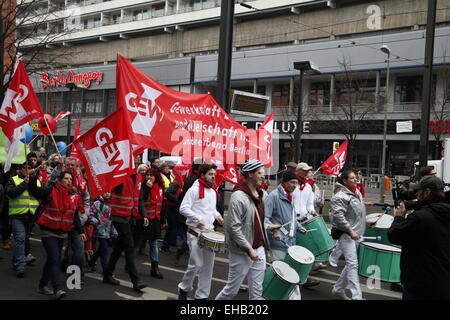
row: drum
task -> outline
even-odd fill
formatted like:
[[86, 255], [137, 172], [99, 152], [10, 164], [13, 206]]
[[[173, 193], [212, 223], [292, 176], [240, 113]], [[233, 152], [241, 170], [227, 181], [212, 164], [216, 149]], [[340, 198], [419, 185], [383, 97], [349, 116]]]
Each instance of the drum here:
[[298, 273], [300, 280], [300, 284], [305, 283], [312, 268], [315, 258], [313, 254], [307, 249], [303, 247], [299, 246], [290, 246], [287, 251], [286, 257], [285, 257], [284, 261]]
[[359, 244], [358, 257], [359, 262], [358, 271], [361, 276], [368, 277], [372, 277], [378, 279], [377, 273], [379, 272], [379, 280], [390, 282], [400, 282], [400, 260], [401, 250], [400, 248], [378, 243], [363, 242]]
[[198, 243], [201, 248], [209, 250], [216, 253], [225, 253], [228, 247], [225, 242], [225, 238], [224, 234], [218, 232], [212, 231], [204, 231], [206, 232], [202, 232], [199, 236]]
[[329, 257], [331, 253], [331, 249], [330, 251], [328, 251], [322, 254], [315, 257], [315, 262], [328, 262]]
[[378, 213], [373, 214], [366, 215], [366, 222], [373, 222], [377, 221], [377, 223], [372, 227], [367, 226], [365, 231], [364, 236], [371, 237], [375, 237], [380, 236], [382, 240], [370, 239], [365, 240], [365, 242], [371, 242], [380, 243], [392, 246], [393, 244], [388, 241], [388, 231], [393, 222], [394, 218], [393, 216], [386, 214]]
[[297, 232], [296, 237], [296, 244], [300, 246], [304, 247], [311, 251], [316, 257], [331, 250], [335, 245], [335, 243], [331, 236], [324, 220], [322, 216], [317, 216], [301, 224], [305, 229], [310, 230], [307, 234], [302, 234], [299, 232]]
[[270, 267], [266, 271], [264, 276], [263, 287], [263, 297], [268, 300], [288, 300], [293, 290], [300, 280], [299, 276], [296, 271], [292, 268], [286, 263], [282, 261], [274, 261]]

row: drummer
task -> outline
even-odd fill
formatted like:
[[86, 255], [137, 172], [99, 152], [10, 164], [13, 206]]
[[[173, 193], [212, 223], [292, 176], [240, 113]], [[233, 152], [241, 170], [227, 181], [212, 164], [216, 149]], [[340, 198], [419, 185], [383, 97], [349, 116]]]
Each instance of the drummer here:
[[194, 279], [198, 274], [198, 281], [195, 299], [207, 299], [210, 293], [215, 254], [214, 252], [199, 247], [198, 238], [201, 232], [208, 229], [212, 231], [215, 219], [221, 226], [223, 223], [223, 219], [216, 208], [216, 202], [218, 197], [217, 191], [212, 188], [215, 184], [216, 170], [216, 165], [204, 164], [199, 169], [200, 177], [186, 193], [180, 207], [180, 213], [186, 217], [187, 233], [187, 241], [190, 251], [189, 264], [182, 280], [178, 285], [179, 291], [179, 300], [187, 300], [188, 293], [192, 288]]
[[[265, 217], [265, 224], [266, 228], [271, 225], [283, 225], [280, 229], [273, 232], [268, 232], [269, 241], [271, 249], [272, 261], [279, 260], [284, 260], [289, 246], [296, 244], [296, 236], [295, 232], [300, 232], [305, 233], [307, 232], [296, 219], [296, 215], [293, 206], [293, 201], [292, 194], [298, 184], [298, 178], [294, 172], [290, 171], [285, 171], [282, 177], [282, 182], [278, 187], [278, 188], [272, 191], [267, 198], [264, 205]], [[299, 286], [298, 285], [290, 296], [290, 300], [301, 300], [301, 296]]]
[[[293, 202], [297, 218], [301, 223], [309, 219], [318, 215], [315, 210], [314, 205], [314, 200], [315, 196], [311, 185], [308, 181], [307, 177], [309, 172], [313, 168], [303, 161], [297, 165], [296, 172], [297, 177], [299, 181], [299, 185], [294, 191], [292, 195], [293, 197]], [[313, 287], [321, 283], [317, 280], [308, 278], [307, 282], [301, 286], [305, 288]]]

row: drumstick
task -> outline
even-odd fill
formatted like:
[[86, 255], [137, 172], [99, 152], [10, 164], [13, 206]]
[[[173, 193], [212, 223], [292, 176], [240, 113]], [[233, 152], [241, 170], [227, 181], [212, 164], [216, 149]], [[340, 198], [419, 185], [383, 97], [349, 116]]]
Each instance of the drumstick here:
[[377, 236], [375, 237], [361, 237], [365, 240], [376, 240], [380, 241], [381, 240], [381, 236]]

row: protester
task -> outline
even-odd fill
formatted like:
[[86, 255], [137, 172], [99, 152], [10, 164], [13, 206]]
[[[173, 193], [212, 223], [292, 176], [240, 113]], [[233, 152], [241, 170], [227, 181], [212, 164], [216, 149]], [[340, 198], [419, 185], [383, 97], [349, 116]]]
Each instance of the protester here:
[[[44, 203], [44, 208], [37, 222], [41, 229], [42, 242], [47, 254], [47, 260], [39, 284], [39, 292], [46, 295], [54, 294], [56, 299], [60, 299], [67, 294], [63, 289], [63, 287], [60, 276], [61, 252], [64, 241], [68, 237], [68, 233], [74, 228], [80, 236], [82, 240], [85, 240], [84, 230], [79, 218], [79, 206], [81, 199], [78, 193], [72, 186], [72, 173], [64, 171], [60, 175], [57, 182], [51, 182], [43, 187], [37, 187], [37, 174], [31, 175], [29, 179], [29, 188], [30, 194]], [[52, 281], [53, 293], [48, 286], [49, 280]]]
[[[294, 172], [290, 171], [286, 171], [282, 177], [282, 182], [277, 189], [273, 190], [265, 200], [264, 204], [265, 224], [267, 226], [276, 225], [283, 226], [287, 233], [285, 234], [279, 230], [268, 232], [269, 240], [271, 249], [272, 261], [280, 260], [282, 261], [286, 257], [287, 249], [291, 246], [296, 244], [296, 232], [306, 233], [306, 229], [302, 228], [301, 224], [297, 221], [293, 207], [293, 200], [292, 195], [298, 184], [298, 178]], [[301, 300], [301, 294], [298, 284], [289, 299], [292, 300]]]
[[160, 170], [161, 169], [161, 165], [160, 160], [158, 157], [151, 157], [149, 161], [150, 165], [150, 167]]
[[[116, 280], [113, 276], [115, 267], [123, 251], [125, 252], [125, 257], [127, 269], [135, 291], [139, 292], [147, 286], [141, 281], [137, 271], [134, 259], [134, 250], [133, 237], [131, 227], [131, 218], [136, 205], [136, 200], [139, 196], [139, 190], [137, 180], [137, 173], [126, 178], [125, 182], [119, 185], [112, 190], [110, 203], [111, 209], [111, 215], [114, 227], [118, 233], [118, 237], [114, 244], [113, 250], [111, 254], [106, 268], [103, 272], [103, 282], [114, 285], [120, 285], [120, 281]], [[144, 212], [144, 226], [148, 226], [149, 222]]]
[[35, 152], [31, 152], [27, 154], [26, 159], [27, 162], [29, 166], [33, 169], [37, 167], [38, 157]]
[[444, 202], [444, 184], [442, 180], [430, 174], [424, 177], [415, 185], [415, 189], [418, 202], [414, 211], [406, 216], [405, 206], [403, 202], [396, 208], [394, 220], [388, 232], [388, 240], [394, 244], [401, 245], [400, 274], [404, 300], [450, 300], [450, 205]]
[[218, 220], [219, 224], [223, 224], [223, 219], [220, 214], [216, 209], [217, 196], [217, 192], [212, 188], [215, 184], [216, 166], [205, 164], [199, 168], [200, 178], [194, 182], [192, 186], [186, 193], [180, 207], [180, 213], [184, 215], [187, 219], [188, 231], [187, 240], [190, 251], [189, 264], [182, 280], [178, 285], [179, 291], [179, 300], [186, 300], [188, 293], [192, 288], [194, 279], [198, 274], [198, 280], [197, 289], [195, 295], [195, 299], [208, 299], [211, 287], [211, 281], [214, 263], [215, 253], [204, 248], [200, 248], [198, 242], [198, 237], [201, 231], [207, 229], [212, 230], [214, 220]]
[[346, 294], [344, 289], [349, 289], [352, 295], [351, 299], [356, 300], [361, 300], [363, 299], [359, 281], [357, 247], [365, 230], [366, 218], [366, 212], [362, 196], [356, 186], [356, 176], [353, 171], [347, 170], [340, 175], [336, 184], [336, 191], [331, 200], [330, 217], [332, 223], [332, 227], [341, 234], [338, 239], [345, 258], [346, 264], [338, 280], [332, 288], [332, 294], [344, 300], [350, 300]]
[[92, 271], [96, 271], [95, 264], [99, 256], [102, 267], [103, 274], [107, 270], [108, 255], [108, 249], [110, 240], [117, 237], [117, 232], [112, 224], [110, 200], [111, 198], [111, 193], [107, 192], [98, 198], [91, 207], [90, 214], [88, 221], [90, 224], [94, 226], [94, 232], [93, 237], [98, 243], [98, 247], [92, 256], [89, 265]]
[[139, 200], [139, 211], [141, 216], [148, 216], [149, 226], [144, 226], [142, 219], [137, 219], [136, 223], [137, 232], [140, 233], [140, 238], [144, 241], [150, 241], [151, 276], [157, 278], [162, 279], [163, 277], [159, 270], [158, 244], [157, 241], [161, 234], [161, 229], [166, 227], [164, 216], [162, 214], [162, 204], [164, 196], [164, 183], [158, 170], [154, 168], [149, 168], [147, 172], [141, 188]]
[[[31, 195], [28, 190], [29, 174], [31, 170], [27, 163], [24, 163], [19, 166], [19, 174], [9, 179], [7, 187], [7, 195], [9, 199], [9, 209], [10, 223], [12, 227], [13, 239], [13, 259], [12, 263], [17, 277], [21, 278], [24, 277], [27, 261], [36, 260], [35, 258], [31, 259], [29, 236], [30, 231], [36, 211], [39, 205], [39, 201]], [[38, 180], [37, 187], [42, 186]]]

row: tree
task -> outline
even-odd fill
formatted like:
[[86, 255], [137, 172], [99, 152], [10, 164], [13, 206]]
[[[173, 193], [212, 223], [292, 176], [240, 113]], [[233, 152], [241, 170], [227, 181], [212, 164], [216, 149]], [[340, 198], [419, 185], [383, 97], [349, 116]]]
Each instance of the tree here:
[[[58, 7], [48, 6], [49, 2], [37, 0], [0, 0], [1, 11], [0, 22], [0, 77], [3, 81], [0, 91], [0, 100], [3, 101], [4, 94], [12, 78], [14, 66], [19, 55], [23, 60], [29, 74], [45, 67], [48, 68], [49, 66], [57, 68], [67, 65], [68, 57], [74, 53], [63, 49], [59, 50], [52, 50], [52, 46], [55, 42], [60, 41], [73, 30], [69, 30], [67, 21], [60, 19], [56, 19], [55, 12], [62, 8]], [[30, 42], [31, 38], [33, 41], [32, 45]]]

